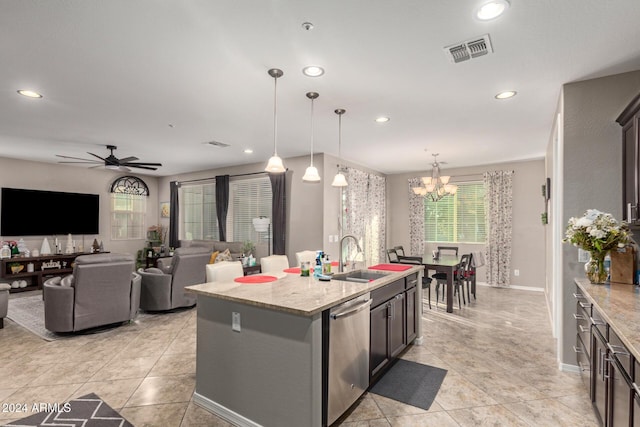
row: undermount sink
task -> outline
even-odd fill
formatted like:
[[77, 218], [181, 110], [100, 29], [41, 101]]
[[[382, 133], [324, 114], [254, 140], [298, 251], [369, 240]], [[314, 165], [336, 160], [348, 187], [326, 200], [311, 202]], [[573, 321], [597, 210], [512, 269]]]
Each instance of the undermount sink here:
[[383, 273], [366, 270], [356, 270], [348, 272], [340, 273], [335, 273], [332, 277], [333, 280], [337, 280], [357, 282], [365, 283], [385, 277], [389, 273]]

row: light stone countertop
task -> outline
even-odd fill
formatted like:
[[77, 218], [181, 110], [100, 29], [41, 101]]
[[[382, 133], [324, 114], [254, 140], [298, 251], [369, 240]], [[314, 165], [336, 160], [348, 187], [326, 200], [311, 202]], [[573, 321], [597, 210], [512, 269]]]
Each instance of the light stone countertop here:
[[386, 285], [404, 277], [421, 271], [424, 266], [416, 265], [402, 272], [378, 271], [388, 274], [384, 277], [368, 283], [349, 282], [340, 280], [320, 281], [312, 276], [302, 277], [298, 274], [283, 273], [283, 277], [273, 282], [254, 284], [246, 284], [234, 282], [215, 282], [199, 284], [186, 287], [187, 291], [200, 295], [252, 305], [309, 317], [348, 300]]
[[640, 290], [638, 286], [630, 285], [614, 284], [596, 285], [592, 284], [585, 278], [576, 278], [575, 282], [583, 292], [588, 301], [592, 303], [602, 317], [616, 333], [628, 349], [636, 359], [640, 359]]

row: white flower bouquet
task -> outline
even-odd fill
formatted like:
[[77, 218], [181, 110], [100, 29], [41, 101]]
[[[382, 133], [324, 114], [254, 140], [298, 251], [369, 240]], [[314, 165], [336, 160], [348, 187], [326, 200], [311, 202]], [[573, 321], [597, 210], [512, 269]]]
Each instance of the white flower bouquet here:
[[574, 217], [570, 218], [565, 233], [565, 237], [562, 242], [569, 242], [582, 249], [590, 252], [591, 259], [585, 267], [587, 275], [592, 283], [605, 283], [607, 276], [607, 272], [604, 266], [604, 259], [608, 252], [613, 249], [624, 246], [629, 243], [631, 234], [627, 223], [615, 220], [611, 214], [602, 212], [594, 209], [589, 209], [582, 217], [578, 218]]

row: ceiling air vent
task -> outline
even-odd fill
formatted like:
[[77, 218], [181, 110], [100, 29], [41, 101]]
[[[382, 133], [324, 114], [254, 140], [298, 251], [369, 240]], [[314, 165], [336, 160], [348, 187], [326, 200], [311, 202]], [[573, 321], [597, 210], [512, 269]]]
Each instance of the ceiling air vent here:
[[444, 48], [445, 53], [451, 62], [457, 63], [482, 56], [493, 52], [489, 36], [489, 33], [485, 35]]
[[203, 144], [208, 145], [210, 145], [216, 147], [223, 148], [231, 146], [228, 144], [216, 141], [210, 141]]

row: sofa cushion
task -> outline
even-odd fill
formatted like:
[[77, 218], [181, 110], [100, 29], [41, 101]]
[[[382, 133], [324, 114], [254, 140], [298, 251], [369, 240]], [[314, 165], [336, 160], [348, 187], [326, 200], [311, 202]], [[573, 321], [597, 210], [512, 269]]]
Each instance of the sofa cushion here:
[[222, 252], [218, 254], [215, 261], [216, 263], [226, 261], [232, 261], [234, 260], [228, 248]]
[[209, 264], [212, 264], [216, 262], [216, 259], [219, 254], [219, 251], [216, 251], [212, 253], [209, 261]]

